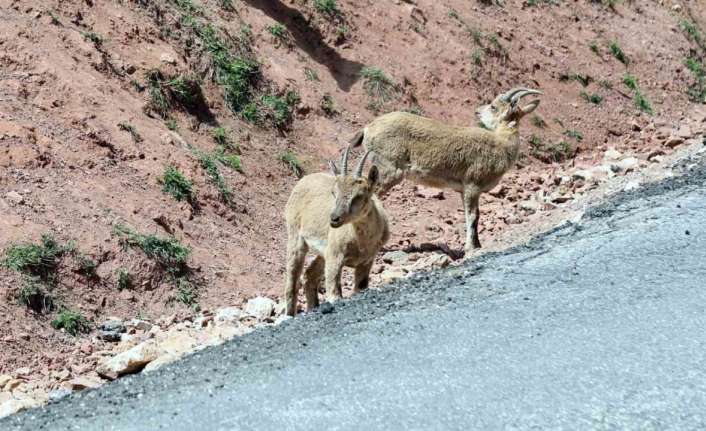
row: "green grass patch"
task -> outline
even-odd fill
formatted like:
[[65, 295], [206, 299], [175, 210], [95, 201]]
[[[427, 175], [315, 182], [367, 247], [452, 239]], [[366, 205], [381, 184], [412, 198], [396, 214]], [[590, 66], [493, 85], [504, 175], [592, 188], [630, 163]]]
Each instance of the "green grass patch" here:
[[91, 329], [90, 322], [79, 312], [68, 310], [62, 310], [59, 314], [51, 323], [52, 327], [58, 330], [62, 329], [69, 334], [73, 336], [76, 336], [82, 333], [89, 333]]
[[609, 45], [609, 49], [611, 53], [617, 60], [626, 65], [630, 64], [629, 63], [629, 59], [628, 58], [622, 49], [617, 42], [618, 41], [612, 41]]
[[55, 298], [51, 293], [47, 285], [40, 280], [39, 278], [30, 276], [25, 276], [16, 297], [19, 304], [23, 305], [38, 313], [44, 313], [53, 311], [55, 307]]
[[596, 41], [592, 41], [589, 43], [589, 47], [592, 52], [597, 55], [600, 56], [601, 54], [600, 48], [597, 42]]
[[143, 139], [136, 129], [135, 127], [130, 124], [125, 122], [120, 122], [117, 126], [120, 130], [128, 132], [135, 143], [139, 143], [143, 141]]
[[125, 290], [131, 288], [133, 284], [131, 275], [128, 270], [122, 268], [117, 271], [117, 287], [119, 291]]
[[9, 269], [30, 276], [37, 277], [43, 281], [53, 281], [61, 259], [67, 253], [73, 251], [73, 246], [60, 245], [50, 234], [44, 234], [38, 244], [29, 243], [12, 245], [6, 251], [3, 265]]
[[314, 7], [319, 13], [333, 17], [339, 16], [341, 13], [336, 0], [314, 0]]
[[305, 77], [307, 81], [315, 82], [319, 82], [321, 80], [316, 72], [316, 71], [310, 68], [306, 67], [304, 70]]
[[603, 96], [599, 95], [600, 94], [592, 93], [590, 94], [584, 91], [581, 91], [580, 96], [585, 100], [590, 103], [597, 105], [601, 104], [603, 100]]
[[170, 195], [178, 201], [183, 201], [192, 202], [194, 199], [194, 194], [192, 182], [187, 179], [178, 169], [172, 166], [167, 166], [162, 176], [157, 180], [162, 186], [162, 191]]
[[218, 164], [220, 161], [218, 154], [210, 154], [205, 152], [195, 151], [197, 157], [201, 166], [206, 172], [209, 182], [215, 185], [219, 192], [222, 201], [231, 207], [233, 204], [233, 191], [227, 184], [223, 176], [220, 171]]
[[651, 104], [644, 94], [641, 91], [638, 84], [638, 79], [634, 76], [628, 73], [623, 76], [623, 84], [627, 87], [634, 92], [634, 103], [637, 108], [641, 111], [651, 115], [654, 113]]
[[399, 85], [381, 69], [374, 67], [364, 67], [360, 73], [363, 80], [363, 88], [372, 100], [372, 106], [378, 109], [386, 103], [397, 99], [401, 91]]
[[278, 158], [280, 162], [281, 162], [291, 169], [293, 173], [297, 178], [301, 178], [304, 174], [304, 170], [302, 164], [294, 153], [290, 151], [285, 152], [280, 154]]
[[94, 32], [81, 32], [81, 34], [84, 38], [86, 40], [91, 42], [95, 45], [98, 46], [102, 45], [103, 41], [103, 38], [98, 34]]
[[578, 142], [580, 142], [584, 139], [582, 133], [576, 130], [566, 130], [562, 133], [566, 136], [570, 137], [574, 139]]
[[186, 264], [191, 252], [189, 248], [183, 245], [175, 237], [161, 237], [150, 234], [147, 235], [138, 233], [126, 226], [122, 225], [117, 225], [114, 229], [116, 234], [120, 237], [121, 243], [126, 247], [134, 247], [139, 249], [150, 259], [161, 265], [164, 269], [173, 274], [181, 274], [186, 272]]
[[706, 102], [706, 65], [701, 61], [695, 58], [688, 58], [685, 62], [686, 67], [690, 70], [694, 78], [694, 82], [688, 87], [687, 93], [689, 97], [693, 102], [700, 103]]
[[331, 95], [325, 94], [322, 98], [320, 103], [320, 107], [326, 116], [330, 117], [334, 116], [338, 114], [335, 103]]

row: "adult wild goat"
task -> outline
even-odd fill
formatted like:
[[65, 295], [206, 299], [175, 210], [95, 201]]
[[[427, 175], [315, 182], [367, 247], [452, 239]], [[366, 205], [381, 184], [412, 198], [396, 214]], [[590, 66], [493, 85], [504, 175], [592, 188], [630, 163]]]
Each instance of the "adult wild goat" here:
[[307, 252], [310, 250], [318, 254], [306, 270], [304, 288], [308, 312], [319, 305], [318, 288], [323, 277], [325, 281], [326, 300], [331, 302], [341, 298], [341, 274], [343, 266], [354, 267], [354, 293], [367, 288], [370, 270], [378, 251], [389, 239], [389, 229], [387, 217], [374, 192], [378, 179], [378, 168], [372, 165], [366, 179], [362, 175], [368, 152], [360, 160], [353, 176], [348, 175], [347, 163], [349, 152], [348, 147], [343, 153], [340, 172], [334, 162], [329, 162], [332, 174], [318, 173], [306, 176], [299, 181], [292, 191], [285, 210], [288, 234], [285, 293], [285, 312], [292, 317], [296, 314], [298, 285]]
[[515, 88], [496, 97], [492, 102], [477, 109], [478, 116], [484, 127], [459, 127], [404, 112], [394, 112], [379, 117], [367, 125], [351, 142], [352, 148], [363, 144], [366, 150], [373, 152], [373, 163], [380, 169], [379, 194], [383, 195], [406, 178], [418, 183], [439, 188], [450, 188], [461, 193], [464, 205], [466, 224], [466, 240], [465, 249], [467, 256], [473, 248], [481, 248], [477, 232], [479, 216], [478, 204], [481, 193], [492, 189], [517, 160], [520, 142], [518, 131], [519, 121], [538, 107], [540, 100], [534, 100], [525, 106], [519, 106], [520, 99], [528, 95], [540, 95], [540, 91], [523, 88]]

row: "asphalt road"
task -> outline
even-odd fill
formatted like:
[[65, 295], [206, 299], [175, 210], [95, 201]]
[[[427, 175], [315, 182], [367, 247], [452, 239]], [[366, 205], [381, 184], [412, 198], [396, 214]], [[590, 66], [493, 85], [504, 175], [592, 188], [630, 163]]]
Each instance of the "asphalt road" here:
[[294, 319], [277, 328], [266, 328], [217, 348], [209, 349], [151, 374], [127, 377], [96, 391], [89, 392], [0, 421], [0, 430], [442, 430], [497, 429], [706, 430], [706, 169], [697, 166], [688, 176], [622, 195], [589, 212], [579, 224], [568, 224], [510, 252], [480, 258], [460, 268], [422, 275], [379, 291], [371, 291], [336, 306], [334, 312]]

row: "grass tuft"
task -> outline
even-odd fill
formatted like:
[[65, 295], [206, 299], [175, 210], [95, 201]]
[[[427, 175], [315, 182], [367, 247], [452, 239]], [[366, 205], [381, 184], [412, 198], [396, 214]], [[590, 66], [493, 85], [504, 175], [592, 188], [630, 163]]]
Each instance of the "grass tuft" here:
[[91, 328], [90, 322], [79, 312], [67, 310], [63, 310], [59, 314], [51, 323], [52, 327], [58, 330], [63, 328], [69, 335], [76, 336], [82, 333], [86, 333], [90, 332]]
[[609, 48], [612, 55], [623, 64], [627, 65], [629, 64], [629, 60], [628, 58], [616, 41], [611, 41]]
[[194, 195], [192, 183], [176, 168], [172, 166], [167, 166], [162, 177], [158, 180], [161, 185], [162, 183], [162, 191], [170, 195], [178, 201], [183, 201], [192, 202], [194, 199]]
[[581, 97], [588, 102], [597, 105], [601, 104], [603, 100], [603, 97], [598, 94], [594, 93], [590, 94], [584, 91], [581, 91], [580, 94]]
[[289, 167], [297, 178], [301, 178], [304, 174], [304, 170], [301, 163], [294, 153], [290, 151], [285, 151], [287, 152], [282, 153], [278, 156], [279, 161], [283, 163]]
[[120, 130], [128, 132], [131, 136], [133, 140], [135, 143], [139, 143], [143, 141], [143, 139], [136, 129], [135, 127], [128, 123], [124, 122], [120, 122], [117, 126]]
[[340, 10], [338, 7], [336, 0], [314, 0], [314, 6], [316, 10], [320, 13], [327, 15], [330, 17], [335, 17], [340, 15]]
[[189, 248], [182, 245], [175, 237], [159, 237], [151, 234], [147, 235], [138, 233], [126, 226], [122, 225], [117, 225], [114, 230], [121, 238], [121, 243], [125, 246], [136, 247], [143, 251], [147, 257], [163, 266], [169, 272], [173, 274], [180, 274], [186, 272], [186, 265], [190, 252]]

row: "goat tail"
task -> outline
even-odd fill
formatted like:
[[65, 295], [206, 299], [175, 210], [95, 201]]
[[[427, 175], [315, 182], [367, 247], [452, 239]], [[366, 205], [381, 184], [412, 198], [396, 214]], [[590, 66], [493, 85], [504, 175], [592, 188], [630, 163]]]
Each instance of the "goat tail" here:
[[356, 134], [349, 142], [351, 148], [355, 148], [360, 146], [363, 142], [365, 135], [365, 130], [362, 130], [356, 133]]

